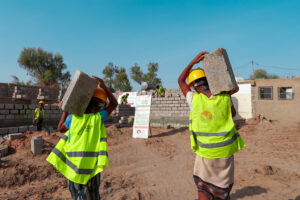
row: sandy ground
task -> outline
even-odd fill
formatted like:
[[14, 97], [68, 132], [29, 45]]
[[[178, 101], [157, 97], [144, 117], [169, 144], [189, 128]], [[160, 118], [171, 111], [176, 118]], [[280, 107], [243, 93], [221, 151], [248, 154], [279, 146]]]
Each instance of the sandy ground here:
[[[159, 200], [175, 199], [180, 200], [196, 200], [197, 192], [192, 177], [193, 166], [195, 155], [190, 151], [188, 130], [184, 128], [178, 129], [167, 129], [151, 128], [153, 137], [146, 139], [132, 139], [132, 128], [118, 128], [111, 126], [107, 128], [108, 135], [110, 167], [102, 172], [100, 192], [103, 199], [110, 200], [146, 200], [150, 199]], [[238, 130], [248, 146], [235, 155], [235, 183], [231, 195], [231, 199], [252, 200], [263, 200], [267, 199], [274, 200], [300, 200], [300, 124], [289, 125], [281, 125], [267, 122], [256, 124], [254, 120], [243, 126]], [[23, 139], [4, 142], [10, 146], [10, 155], [0, 159], [0, 199], [70, 199], [66, 178], [61, 175], [49, 164], [44, 160], [57, 142], [61, 134], [56, 132], [48, 136], [46, 132], [27, 132]], [[43, 155], [35, 156], [30, 152], [30, 138], [35, 135], [43, 135], [44, 143]]]

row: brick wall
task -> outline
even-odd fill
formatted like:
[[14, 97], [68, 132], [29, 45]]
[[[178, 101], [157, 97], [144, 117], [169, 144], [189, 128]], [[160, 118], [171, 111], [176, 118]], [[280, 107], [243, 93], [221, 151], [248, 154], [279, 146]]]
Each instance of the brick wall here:
[[[38, 105], [32, 104], [22, 104], [4, 103], [0, 103], [0, 127], [20, 126], [31, 125], [34, 111], [37, 106]], [[61, 112], [57, 106], [55, 106], [45, 105], [45, 109], [44, 124], [46, 125], [57, 126], [58, 123], [61, 115]]]

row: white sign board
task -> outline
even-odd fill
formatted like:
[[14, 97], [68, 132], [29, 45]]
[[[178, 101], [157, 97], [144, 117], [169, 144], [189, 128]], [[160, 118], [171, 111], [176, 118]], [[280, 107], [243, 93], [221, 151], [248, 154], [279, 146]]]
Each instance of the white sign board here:
[[131, 107], [135, 107], [135, 103], [137, 94], [137, 92], [119, 92], [118, 97], [118, 104], [121, 104], [121, 97], [126, 94], [128, 93], [129, 95], [127, 99], [127, 104], [125, 105], [130, 105]]
[[151, 99], [151, 95], [143, 95], [139, 96], [136, 96], [136, 105], [134, 122], [133, 127], [133, 137], [136, 138], [148, 138], [149, 127], [150, 115]]

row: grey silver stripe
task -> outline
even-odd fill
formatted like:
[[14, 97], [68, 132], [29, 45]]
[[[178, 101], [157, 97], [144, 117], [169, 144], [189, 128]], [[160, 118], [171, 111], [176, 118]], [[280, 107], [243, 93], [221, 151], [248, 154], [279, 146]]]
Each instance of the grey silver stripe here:
[[109, 154], [105, 151], [96, 152], [80, 151], [75, 151], [73, 152], [66, 152], [66, 154], [70, 157], [96, 157], [100, 155], [107, 155]]
[[214, 148], [226, 146], [234, 142], [237, 138], [238, 136], [239, 138], [239, 133], [236, 133], [233, 137], [228, 140], [222, 142], [216, 143], [205, 144], [200, 142], [200, 141], [197, 140], [197, 144], [201, 147], [206, 148]]
[[193, 123], [192, 122], [192, 120], [189, 120], [189, 124]]
[[64, 135], [60, 138], [66, 141], [68, 140], [68, 137], [65, 135]]
[[74, 164], [63, 155], [58, 149], [55, 148], [51, 151], [55, 154], [65, 163], [71, 168], [78, 174], [91, 174], [93, 170], [94, 169], [81, 169], [77, 168]]
[[194, 134], [193, 133], [198, 136], [226, 136], [230, 134], [230, 132], [226, 132], [214, 133], [200, 132], [196, 132], [190, 131], [190, 134]]
[[102, 138], [101, 137], [100, 142], [107, 142], [107, 137], [106, 138]]

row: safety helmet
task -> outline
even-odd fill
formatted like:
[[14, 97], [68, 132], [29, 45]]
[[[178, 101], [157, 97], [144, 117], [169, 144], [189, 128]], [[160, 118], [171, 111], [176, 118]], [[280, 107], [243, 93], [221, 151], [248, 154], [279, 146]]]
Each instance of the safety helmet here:
[[188, 76], [188, 85], [189, 85], [195, 81], [195, 80], [206, 77], [204, 70], [198, 67], [198, 68], [195, 69], [190, 72]]
[[44, 104], [44, 101], [39, 101], [39, 104]]
[[94, 89], [93, 97], [95, 97], [102, 100], [107, 104], [107, 96], [105, 92], [102, 88], [96, 87], [95, 91]]

